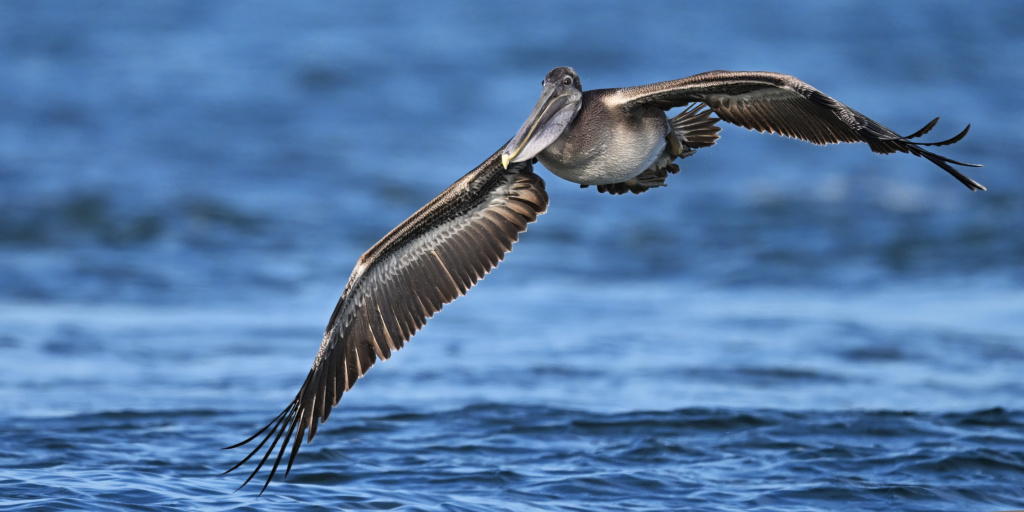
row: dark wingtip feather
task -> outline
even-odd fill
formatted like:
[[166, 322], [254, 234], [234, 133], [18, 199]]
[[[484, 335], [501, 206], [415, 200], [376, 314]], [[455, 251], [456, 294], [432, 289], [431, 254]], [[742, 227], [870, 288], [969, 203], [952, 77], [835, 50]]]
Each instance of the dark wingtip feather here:
[[982, 167], [978, 164], [969, 164], [958, 162], [942, 156], [920, 148], [915, 144], [911, 144], [911, 153], [924, 157], [950, 174], [972, 191], [987, 191], [986, 187], [961, 173], [949, 164], [953, 164], [971, 167]]
[[936, 125], [940, 118], [936, 117], [922, 128], [914, 133], [903, 138], [910, 139], [917, 138], [926, 134]]
[[956, 170], [952, 165], [977, 168], [983, 165], [962, 162], [931, 152], [923, 147], [936, 147], [949, 145], [961, 141], [967, 134], [971, 126], [970, 123], [958, 134], [948, 139], [934, 142], [916, 142], [910, 140], [928, 132], [937, 122], [939, 118], [935, 118], [920, 130], [908, 136], [901, 136], [872, 120], [865, 118], [867, 122], [864, 128], [865, 133], [871, 136], [866, 139], [873, 151], [881, 153], [904, 152], [927, 159], [947, 172], [973, 191], [983, 191], [987, 190], [984, 186]]
[[275, 449], [287, 430], [288, 434], [280, 449], [271, 471], [258, 496], [264, 492], [275, 474], [284, 451], [288, 444], [288, 439], [297, 422], [296, 412], [299, 401], [299, 395], [287, 407], [265, 426], [244, 441], [225, 448], [230, 449], [241, 447], [253, 441], [262, 436], [262, 439], [242, 460], [220, 475], [225, 475], [239, 468], [259, 453], [268, 442], [272, 440], [271, 444], [253, 471], [249, 475], [242, 484], [237, 487], [234, 492], [240, 490], [252, 481], [273, 454]]
[[[944, 141], [930, 142], [918, 142], [914, 144], [922, 146], [934, 146], [934, 147], [950, 145], [960, 141], [966, 136], [970, 129], [971, 125], [969, 123], [962, 131], [953, 137]], [[916, 134], [903, 138], [908, 140], [914, 138], [919, 135]], [[970, 165], [968, 164], [960, 164], [963, 165]]]

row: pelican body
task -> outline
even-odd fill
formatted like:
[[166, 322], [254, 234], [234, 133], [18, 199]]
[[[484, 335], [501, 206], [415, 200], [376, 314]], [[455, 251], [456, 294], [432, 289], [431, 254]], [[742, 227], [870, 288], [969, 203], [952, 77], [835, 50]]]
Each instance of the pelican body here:
[[[535, 158], [557, 177], [586, 186], [625, 183], [633, 186], [636, 192], [647, 188], [634, 179], [646, 172], [653, 177], [663, 171], [677, 172], [678, 168], [668, 167], [672, 160], [693, 153], [681, 149], [681, 143], [686, 142], [688, 148], [702, 147], [714, 144], [719, 130], [708, 110], [690, 109], [672, 120], [677, 122], [693, 120], [698, 122], [674, 127], [662, 109], [647, 104], [627, 105], [614, 88], [582, 92], [578, 75], [570, 68], [556, 68], [545, 77], [541, 98], [521, 129], [502, 151], [503, 165]], [[660, 186], [664, 179], [659, 180], [646, 183], [651, 186]]]
[[[903, 152], [929, 160], [972, 190], [984, 190], [983, 186], [960, 173], [953, 165], [978, 167], [935, 154], [925, 147], [953, 144], [965, 136], [970, 126], [948, 140], [928, 143], [913, 141], [934, 128], [937, 118], [913, 134], [902, 136], [793, 77], [779, 73], [712, 71], [677, 80], [626, 88], [583, 91], [577, 73], [567, 66], [551, 70], [543, 80], [541, 97], [523, 126], [508, 143], [385, 236], [359, 259], [330, 319], [311, 369], [294, 399], [272, 422], [231, 449], [259, 440], [255, 447], [228, 473], [263, 451], [257, 465], [242, 485], [248, 484], [273, 456], [273, 462], [261, 494], [275, 475], [286, 451], [290, 451], [285, 476], [290, 471], [306, 431], [308, 443], [342, 397], [376, 361], [391, 358], [441, 307], [462, 295], [505, 257], [526, 227], [548, 208], [548, 199], [543, 180], [532, 171], [536, 160], [558, 177], [611, 194], [640, 193], [665, 185], [666, 178], [680, 169], [674, 162], [718, 141], [720, 120], [758, 131], [775, 133], [815, 143], [866, 142], [875, 153]], [[685, 106], [685, 110], [669, 119], [667, 110]]]
[[[678, 80], [635, 87], [583, 91], [577, 74], [571, 67], [558, 67], [549, 72], [543, 81], [541, 98], [519, 132], [502, 150], [503, 166], [535, 158], [556, 176], [585, 186], [600, 185], [598, 190], [621, 194], [623, 185], [636, 194], [664, 183], [663, 171], [679, 172], [672, 160], [689, 156], [698, 148], [713, 145], [718, 138], [717, 119], [709, 117], [712, 111], [725, 121], [760, 131], [774, 132], [819, 144], [866, 141], [873, 151], [881, 153], [906, 152], [929, 159], [954, 176], [972, 190], [985, 190], [981, 185], [963, 175], [948, 164], [974, 166], [945, 158], [925, 150], [921, 146], [952, 144], [965, 136], [967, 129], [951, 139], [936, 143], [914, 143], [909, 141], [926, 133], [936, 124], [937, 118], [912, 136], [903, 137], [793, 77], [777, 73], [713, 71]], [[694, 105], [670, 120], [665, 113], [669, 108]]]

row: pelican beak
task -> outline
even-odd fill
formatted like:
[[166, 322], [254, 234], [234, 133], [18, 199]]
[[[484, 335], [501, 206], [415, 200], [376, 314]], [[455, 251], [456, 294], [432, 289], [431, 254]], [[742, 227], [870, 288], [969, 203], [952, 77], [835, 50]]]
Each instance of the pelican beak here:
[[506, 145], [502, 152], [502, 166], [507, 169], [510, 163], [521, 162], [531, 159], [560, 137], [580, 109], [582, 95], [578, 90], [560, 88], [554, 85], [545, 85], [540, 98], [533, 110], [518, 132]]

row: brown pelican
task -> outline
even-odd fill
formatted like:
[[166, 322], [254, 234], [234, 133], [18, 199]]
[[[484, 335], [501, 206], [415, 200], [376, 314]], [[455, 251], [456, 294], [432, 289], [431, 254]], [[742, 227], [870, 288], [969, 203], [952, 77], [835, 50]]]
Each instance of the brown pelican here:
[[[385, 236], [359, 259], [324, 332], [322, 343], [306, 379], [290, 404], [266, 426], [231, 449], [260, 439], [248, 455], [225, 473], [233, 471], [263, 450], [259, 463], [242, 485], [248, 484], [271, 457], [272, 467], [260, 494], [266, 489], [291, 444], [285, 475], [289, 472], [308, 428], [308, 443], [342, 397], [377, 360], [387, 359], [404, 345], [432, 314], [463, 294], [501, 261], [518, 237], [549, 205], [542, 179], [532, 172], [535, 159], [560, 178], [614, 194], [638, 193], [663, 185], [668, 174], [680, 170], [673, 161], [717, 142], [718, 119], [762, 132], [771, 132], [815, 143], [866, 142], [872, 151], [883, 154], [902, 152], [925, 158], [954, 176], [971, 190], [985, 190], [983, 186], [960, 173], [952, 165], [978, 167], [937, 155], [924, 147], [952, 144], [964, 138], [970, 126], [948, 140], [929, 143], [911, 141], [933, 129], [937, 118], [912, 135], [903, 137], [792, 76], [777, 73], [712, 71], [677, 80], [626, 88], [584, 91], [573, 68], [559, 66], [544, 77], [541, 98], [517, 134], [508, 143]], [[684, 105], [689, 107], [670, 120], [664, 112]]]

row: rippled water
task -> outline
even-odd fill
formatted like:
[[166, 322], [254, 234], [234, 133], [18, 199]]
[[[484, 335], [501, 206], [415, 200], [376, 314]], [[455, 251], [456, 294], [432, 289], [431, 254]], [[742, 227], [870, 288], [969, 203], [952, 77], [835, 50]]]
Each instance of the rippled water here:
[[[481, 404], [438, 412], [410, 412], [408, 407], [357, 408], [324, 430], [334, 446], [312, 450], [289, 481], [254, 502], [250, 496], [224, 495], [224, 482], [208, 478], [219, 467], [193, 458], [219, 436], [210, 436], [212, 428], [243, 428], [260, 417], [246, 414], [229, 421], [221, 411], [201, 410], [83, 414], [55, 418], [15, 421], [8, 437], [41, 455], [18, 463], [19, 485], [6, 496], [27, 501], [12, 510], [38, 510], [41, 504], [67, 509], [140, 508], [336, 509], [561, 510], [677, 509], [721, 510], [757, 509], [804, 510], [838, 507], [859, 510], [913, 509], [918, 502], [933, 510], [963, 510], [965, 502], [991, 509], [1019, 499], [1020, 438], [1009, 433], [1024, 428], [1024, 415], [996, 409], [966, 413], [869, 412], [863, 411], [802, 412], [751, 408], [742, 410], [706, 408], [603, 414], [580, 410], [501, 404]], [[58, 453], [72, 453], [91, 462], [69, 462]]]
[[[403, 3], [357, 6], [323, 2], [32, 2], [0, 3], [0, 357], [0, 508], [13, 510], [378, 509], [423, 510], [1005, 510], [1024, 507], [1024, 191], [1020, 176], [1024, 11], [1014, 3], [887, 2], [764, 4], [523, 4], [483, 7]], [[493, 276], [438, 315], [400, 354], [369, 372], [301, 453], [288, 480], [235, 492], [245, 475], [218, 476], [243, 454], [219, 450], [252, 434], [293, 397], [319, 345], [322, 329], [357, 257], [387, 231], [508, 140], [532, 108], [544, 73], [555, 65], [573, 65], [588, 89], [655, 82], [713, 69], [766, 69], [794, 74], [896, 130], [909, 133], [939, 114], [938, 139], [973, 123], [968, 138], [942, 153], [986, 166], [968, 173], [990, 189], [972, 194], [940, 170], [906, 155], [878, 157], [862, 146], [819, 148], [726, 126], [718, 146], [701, 150], [665, 188], [634, 197], [610, 197], [560, 181], [542, 169], [552, 205]]]

